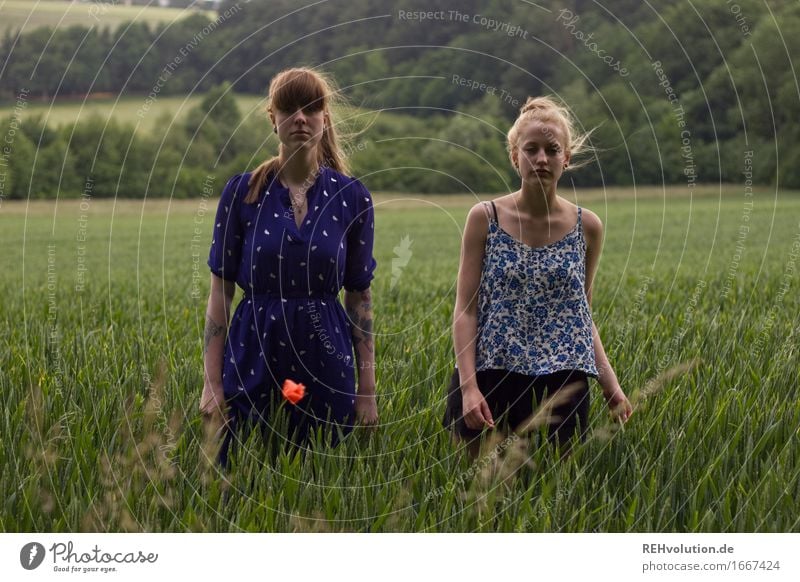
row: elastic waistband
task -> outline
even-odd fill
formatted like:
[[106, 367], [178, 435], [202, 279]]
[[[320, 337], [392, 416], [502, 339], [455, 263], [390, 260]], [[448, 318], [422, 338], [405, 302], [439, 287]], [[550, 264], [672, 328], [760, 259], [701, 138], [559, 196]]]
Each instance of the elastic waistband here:
[[308, 292], [284, 290], [280, 292], [244, 293], [243, 299], [249, 299], [254, 301], [283, 299], [287, 300], [292, 299], [312, 299], [335, 300], [338, 295], [325, 291], [312, 291]]

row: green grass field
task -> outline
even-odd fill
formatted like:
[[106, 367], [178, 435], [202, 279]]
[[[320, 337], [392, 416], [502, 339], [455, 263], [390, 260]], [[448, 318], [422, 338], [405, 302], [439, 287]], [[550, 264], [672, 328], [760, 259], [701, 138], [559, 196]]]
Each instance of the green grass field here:
[[[376, 256], [379, 266], [374, 284], [381, 425], [375, 435], [354, 434], [334, 450], [319, 448], [301, 458], [280, 453], [271, 461], [262, 443], [249, 442], [227, 484], [206, 459], [212, 443], [205, 438], [196, 408], [202, 385], [202, 333], [208, 278], [205, 262], [216, 201], [120, 201], [4, 203], [0, 207], [2, 348], [0, 354], [0, 389], [5, 398], [0, 428], [6, 444], [0, 451], [0, 528], [4, 531], [590, 531], [797, 532], [800, 491], [798, 318], [797, 263], [800, 246], [800, 196], [757, 189], [751, 213], [737, 189], [690, 198], [678, 187], [661, 196], [579, 194], [578, 202], [598, 212], [606, 226], [606, 242], [595, 293], [593, 313], [610, 357], [636, 409], [624, 431], [609, 425], [596, 383], [592, 388], [592, 435], [565, 460], [556, 461], [549, 448], [523, 438], [472, 465], [454, 447], [440, 425], [446, 386], [453, 363], [450, 327], [461, 230], [470, 200], [464, 197], [393, 197], [377, 195]], [[409, 236], [412, 256], [391, 287], [393, 248]]]
[[2, 20], [0, 31], [8, 29], [14, 32], [21, 29], [23, 33], [44, 26], [58, 28], [73, 25], [107, 27], [114, 29], [119, 25], [127, 21], [145, 22], [152, 25], [160, 23], [170, 23], [195, 12], [177, 8], [162, 8], [146, 6], [132, 6], [114, 5], [97, 2], [70, 2], [51, 0], [0, 0], [0, 13]]

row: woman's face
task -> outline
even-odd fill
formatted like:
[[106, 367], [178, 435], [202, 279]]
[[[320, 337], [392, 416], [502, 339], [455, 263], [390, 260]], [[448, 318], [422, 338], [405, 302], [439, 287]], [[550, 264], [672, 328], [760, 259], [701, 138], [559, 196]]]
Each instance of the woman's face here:
[[517, 144], [514, 150], [514, 161], [522, 180], [538, 187], [555, 186], [569, 161], [570, 155], [565, 146], [566, 138], [561, 127], [555, 123], [532, 120], [522, 123], [519, 130]]
[[282, 111], [277, 109], [270, 113], [271, 121], [276, 128], [280, 142], [291, 151], [296, 151], [302, 148], [315, 148], [322, 139], [323, 130], [327, 117], [323, 108], [314, 110], [309, 107], [304, 108], [298, 108], [293, 112]]

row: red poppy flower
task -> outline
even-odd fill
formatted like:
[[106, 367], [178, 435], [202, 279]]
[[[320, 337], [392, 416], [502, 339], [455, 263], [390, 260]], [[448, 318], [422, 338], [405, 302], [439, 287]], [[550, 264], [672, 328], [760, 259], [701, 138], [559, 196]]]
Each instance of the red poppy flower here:
[[286, 379], [282, 388], [282, 393], [285, 399], [295, 405], [305, 396], [305, 386], [301, 383], [296, 383], [290, 379]]

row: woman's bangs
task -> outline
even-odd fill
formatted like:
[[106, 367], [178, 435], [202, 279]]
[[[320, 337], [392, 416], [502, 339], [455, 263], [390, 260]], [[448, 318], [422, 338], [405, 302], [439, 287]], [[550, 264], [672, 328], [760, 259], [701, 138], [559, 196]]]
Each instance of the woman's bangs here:
[[311, 113], [321, 110], [325, 107], [326, 96], [324, 88], [318, 80], [309, 74], [301, 73], [284, 79], [280, 79], [271, 97], [272, 106], [280, 111], [293, 112], [300, 108]]

